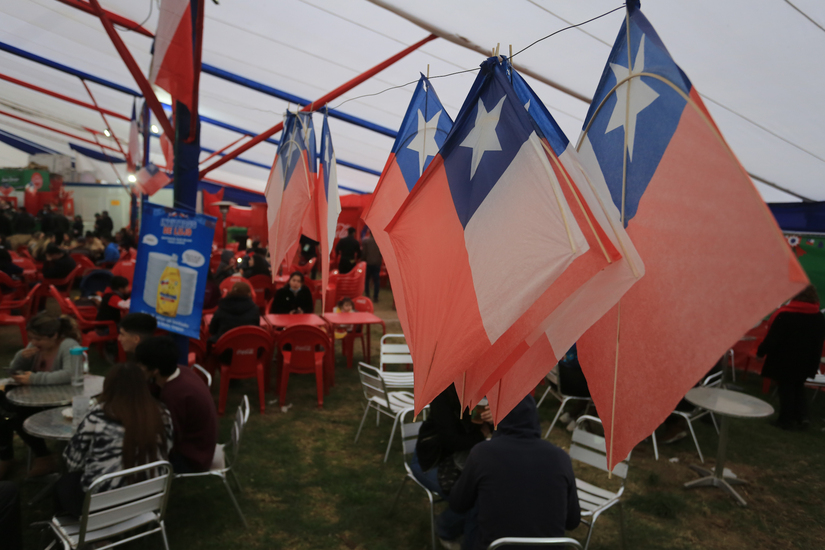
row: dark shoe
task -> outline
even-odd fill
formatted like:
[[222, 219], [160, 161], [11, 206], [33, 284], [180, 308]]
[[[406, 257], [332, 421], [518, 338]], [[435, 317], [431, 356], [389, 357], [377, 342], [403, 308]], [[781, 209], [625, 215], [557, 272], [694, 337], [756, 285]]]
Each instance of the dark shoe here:
[[28, 478], [40, 477], [57, 472], [57, 464], [54, 456], [49, 455], [47, 456], [34, 458], [31, 468], [28, 473]]
[[6, 478], [13, 468], [14, 460], [10, 459], [11, 460], [4, 460], [0, 461], [0, 481]]

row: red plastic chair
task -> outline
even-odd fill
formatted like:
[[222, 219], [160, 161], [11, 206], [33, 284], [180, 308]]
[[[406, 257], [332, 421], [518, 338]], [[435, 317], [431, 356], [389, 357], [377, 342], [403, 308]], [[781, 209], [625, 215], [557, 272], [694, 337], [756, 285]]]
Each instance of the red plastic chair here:
[[38, 303], [37, 308], [40, 309], [42, 303], [49, 294], [50, 287], [52, 286], [56, 288], [61, 296], [68, 299], [70, 291], [77, 277], [81, 275], [84, 270], [84, 267], [78, 265], [65, 277], [61, 279], [43, 279], [41, 289], [38, 298]]
[[230, 292], [235, 283], [242, 282], [246, 283], [254, 294], [254, 287], [249, 280], [240, 275], [233, 275], [228, 277], [222, 281], [219, 287], [220, 288], [221, 296], [224, 297]]
[[33, 311], [33, 307], [36, 297], [40, 290], [41, 284], [39, 283], [32, 287], [24, 298], [18, 299], [12, 299], [8, 296], [3, 297], [2, 302], [0, 302], [0, 313], [11, 315], [13, 310], [19, 310], [19, 314], [27, 320], [31, 318]]
[[[81, 345], [85, 347], [90, 347], [97, 344], [99, 353], [103, 354], [103, 347], [106, 342], [118, 340], [118, 329], [115, 321], [98, 321], [89, 319], [82, 314], [74, 302], [69, 298], [62, 297], [60, 293], [54, 286], [49, 286], [49, 294], [56, 300], [57, 300], [63, 314], [73, 317], [77, 320], [81, 333]], [[106, 328], [106, 333], [99, 333], [98, 329]]]
[[232, 351], [229, 364], [220, 364], [221, 377], [218, 412], [222, 416], [225, 412], [229, 383], [230, 379], [238, 379], [257, 378], [260, 409], [262, 415], [265, 411], [265, 397], [266, 381], [273, 354], [273, 337], [268, 331], [259, 327], [243, 326], [231, 330], [222, 335], [213, 347], [213, 355], [219, 357], [228, 350]]
[[79, 253], [75, 253], [70, 255], [77, 265], [83, 268], [84, 273], [89, 270], [99, 269], [89, 257]]
[[12, 299], [21, 299], [26, 293], [26, 286], [24, 281], [12, 279], [9, 275], [2, 271], [0, 271], [0, 286], [6, 286], [9, 290], [5, 292], [5, 297]]
[[203, 365], [207, 354], [206, 345], [200, 340], [189, 337], [188, 365], [191, 369], [195, 364]]
[[[286, 404], [286, 397], [289, 374], [315, 374], [318, 404], [319, 409], [323, 406], [323, 396], [328, 391], [324, 381], [329, 379], [331, 368], [331, 363], [327, 352], [331, 349], [329, 336], [318, 327], [297, 325], [285, 329], [278, 337], [278, 347], [283, 359], [280, 372], [279, 401], [282, 407]], [[290, 349], [284, 349], [288, 345]]]
[[262, 274], [252, 276], [248, 279], [254, 294], [254, 298], [262, 313], [269, 311], [266, 309], [268, 302], [274, 297], [274, 291], [272, 282], [270, 277]]
[[[345, 357], [347, 361], [347, 368], [352, 368], [354, 352], [354, 342], [356, 339], [360, 340], [362, 348], [362, 356], [366, 357], [366, 343], [364, 329], [364, 325], [355, 325], [352, 332], [348, 332], [342, 340], [342, 353]], [[352, 298], [353, 302], [354, 310], [358, 312], [365, 312], [374, 313], [374, 307], [372, 301], [367, 297], [360, 296]]]
[[135, 265], [136, 259], [125, 259], [121, 258], [112, 268], [111, 271], [114, 276], [121, 276], [125, 278], [129, 281], [129, 290], [130, 292], [134, 277]]
[[[342, 299], [346, 297], [353, 298], [360, 296], [364, 293], [364, 287], [366, 275], [366, 262], [359, 262], [349, 273], [336, 275], [334, 284], [331, 277], [330, 287], [327, 294], [326, 311], [331, 312], [336, 304]], [[329, 299], [332, 295], [332, 301]]]
[[0, 326], [17, 326], [20, 332], [22, 343], [25, 348], [28, 344], [27, 328], [26, 330], [27, 321], [26, 317], [19, 315], [13, 315], [10, 308], [5, 307], [8, 300], [6, 296], [0, 296]]

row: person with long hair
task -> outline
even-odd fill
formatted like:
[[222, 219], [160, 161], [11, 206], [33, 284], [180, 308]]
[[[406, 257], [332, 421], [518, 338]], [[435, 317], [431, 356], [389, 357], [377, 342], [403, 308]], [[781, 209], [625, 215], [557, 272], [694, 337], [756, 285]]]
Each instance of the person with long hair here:
[[264, 275], [271, 278], [270, 266], [263, 255], [255, 253], [247, 256], [248, 260], [246, 266], [243, 270], [243, 276], [248, 279], [256, 275]]
[[[143, 371], [138, 365], [131, 363], [115, 365], [105, 377], [102, 393], [96, 397], [97, 401], [80, 423], [76, 432], [63, 453], [68, 473], [62, 476], [56, 485], [55, 490], [58, 507], [70, 515], [81, 516], [86, 494], [94, 480], [103, 475], [167, 459], [173, 440], [172, 420], [166, 407], [151, 396]], [[121, 477], [104, 484], [101, 490], [115, 489], [131, 482], [128, 478]]]
[[[79, 346], [80, 333], [76, 321], [69, 316], [54, 317], [43, 311], [30, 320], [27, 327], [30, 342], [27, 347], [17, 352], [10, 365], [11, 376], [19, 385], [44, 385], [67, 384], [72, 380], [70, 349]], [[36, 477], [54, 472], [56, 465], [43, 439], [31, 436], [23, 430], [23, 423], [28, 417], [43, 409], [32, 407], [17, 407], [6, 403], [4, 407], [11, 414], [0, 416], [0, 480], [5, 477], [13, 465], [13, 436], [15, 431], [32, 451], [35, 457], [28, 477]]]
[[778, 417], [774, 423], [779, 427], [786, 430], [805, 428], [810, 424], [804, 390], [805, 379], [815, 376], [819, 369], [825, 337], [825, 318], [820, 311], [820, 302], [814, 286], [808, 287], [775, 312], [771, 319], [767, 335], [758, 348], [757, 356], [766, 357], [761, 376], [777, 381], [780, 404]]
[[270, 313], [279, 314], [289, 314], [314, 313], [314, 301], [312, 293], [304, 283], [304, 275], [296, 270], [290, 277], [288, 284], [277, 291], [274, 296]]
[[260, 311], [252, 297], [252, 290], [246, 282], [238, 282], [233, 285], [231, 290], [219, 303], [217, 309], [210, 322], [209, 326], [210, 340], [215, 341], [229, 330], [242, 326], [259, 326], [260, 320]]

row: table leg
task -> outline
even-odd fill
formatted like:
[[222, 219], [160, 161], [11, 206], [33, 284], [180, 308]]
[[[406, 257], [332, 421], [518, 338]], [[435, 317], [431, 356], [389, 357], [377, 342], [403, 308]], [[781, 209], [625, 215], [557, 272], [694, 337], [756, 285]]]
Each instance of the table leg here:
[[732, 484], [744, 484], [744, 481], [733, 477], [725, 477], [724, 472], [724, 468], [726, 460], [727, 446], [729, 438], [729, 417], [721, 415], [721, 422], [716, 464], [713, 470], [691, 465], [692, 469], [704, 477], [684, 484], [684, 488], [706, 487], [711, 486], [720, 488], [724, 490], [729, 494], [743, 507], [747, 505], [746, 501], [733, 489]]
[[367, 331], [366, 337], [367, 345], [366, 354], [366, 358], [367, 364], [371, 364], [371, 329], [373, 325], [369, 324], [371, 325], [366, 325], [366, 333]]

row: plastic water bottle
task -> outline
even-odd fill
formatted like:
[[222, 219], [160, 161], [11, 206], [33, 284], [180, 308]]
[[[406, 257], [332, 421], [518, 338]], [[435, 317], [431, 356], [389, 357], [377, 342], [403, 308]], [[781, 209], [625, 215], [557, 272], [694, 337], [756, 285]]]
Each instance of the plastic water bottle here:
[[72, 385], [82, 387], [84, 384], [84, 352], [89, 348], [83, 347], [75, 347], [70, 350], [72, 365], [71, 363], [72, 375]]

